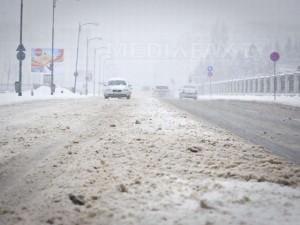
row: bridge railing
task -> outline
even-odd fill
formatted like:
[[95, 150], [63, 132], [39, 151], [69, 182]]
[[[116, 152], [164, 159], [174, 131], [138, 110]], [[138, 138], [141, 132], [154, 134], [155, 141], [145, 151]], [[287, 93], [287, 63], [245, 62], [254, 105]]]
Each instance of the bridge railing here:
[[274, 93], [274, 88], [276, 88], [276, 93], [280, 95], [300, 95], [300, 70], [299, 72], [280, 74], [279, 73], [276, 77], [272, 76], [262, 76], [250, 78], [221, 81], [201, 84], [199, 86], [199, 94], [202, 95], [214, 94], [225, 95], [270, 95]]

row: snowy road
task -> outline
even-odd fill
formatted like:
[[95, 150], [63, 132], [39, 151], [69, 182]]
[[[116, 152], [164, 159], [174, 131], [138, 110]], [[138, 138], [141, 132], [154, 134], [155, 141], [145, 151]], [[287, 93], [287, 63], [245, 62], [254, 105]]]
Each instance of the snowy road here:
[[261, 103], [251, 102], [218, 100], [208, 101], [201, 101], [177, 100], [173, 99], [167, 101], [170, 103], [212, 123], [222, 127], [252, 142], [263, 146], [270, 150], [274, 153], [282, 156], [294, 162], [300, 163], [300, 109], [299, 107], [268, 103]]
[[110, 100], [89, 98], [77, 100], [52, 100], [0, 106], [1, 135], [0, 146], [0, 224], [65, 224], [156, 224], [250, 224], [297, 224], [300, 220], [300, 167], [271, 154], [261, 147], [247, 142], [217, 127], [213, 127], [205, 122], [196, 120], [189, 115], [154, 99]]

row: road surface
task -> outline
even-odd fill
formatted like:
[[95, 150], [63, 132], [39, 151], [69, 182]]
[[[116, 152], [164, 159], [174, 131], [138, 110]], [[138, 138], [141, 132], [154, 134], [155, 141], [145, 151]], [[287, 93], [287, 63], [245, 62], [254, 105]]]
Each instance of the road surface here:
[[54, 100], [31, 102], [0, 106], [0, 225], [47, 225], [51, 224], [80, 225], [106, 224], [111, 225], [127, 224], [138, 225], [172, 225], [189, 224], [193, 225], [222, 224], [257, 224], [294, 225], [300, 222], [300, 167], [266, 151], [261, 147], [248, 142], [220, 128], [211, 126], [203, 121], [196, 121], [187, 114], [155, 99], [118, 99], [85, 98], [69, 100]]
[[300, 107], [288, 106], [279, 104], [252, 102], [225, 100], [203, 100], [195, 101], [187, 99], [171, 99], [165, 101], [181, 109], [183, 109], [196, 116], [230, 131], [247, 140], [265, 147], [275, 154], [282, 156], [292, 161], [300, 164]]

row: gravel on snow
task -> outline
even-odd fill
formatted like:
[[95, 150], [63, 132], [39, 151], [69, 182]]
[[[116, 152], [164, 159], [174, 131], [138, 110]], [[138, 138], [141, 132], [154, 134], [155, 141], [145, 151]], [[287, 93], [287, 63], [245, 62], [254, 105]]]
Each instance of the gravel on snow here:
[[8, 105], [0, 107], [1, 132], [0, 145], [0, 224], [133, 224], [195, 224], [199, 225], [226, 224], [297, 224], [300, 220], [300, 167], [271, 154], [266, 149], [248, 142], [226, 131], [199, 120], [195, 120], [188, 114], [151, 98], [126, 100], [115, 99], [111, 100], [88, 98], [89, 99], [55, 100]]

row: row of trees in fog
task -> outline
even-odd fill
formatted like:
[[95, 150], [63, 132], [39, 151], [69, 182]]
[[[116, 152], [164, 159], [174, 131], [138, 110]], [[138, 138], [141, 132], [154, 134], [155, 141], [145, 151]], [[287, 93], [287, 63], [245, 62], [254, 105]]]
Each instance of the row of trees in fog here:
[[214, 67], [214, 80], [221, 80], [236, 79], [246, 77], [251, 77], [261, 75], [273, 74], [273, 65], [269, 57], [271, 52], [276, 51], [280, 53], [279, 69], [282, 71], [289, 70], [295, 70], [300, 64], [300, 40], [295, 37], [297, 36], [284, 38], [279, 41], [271, 41], [265, 38], [265, 39], [254, 42], [249, 42], [245, 40], [244, 42], [234, 42], [230, 40], [229, 32], [223, 23], [216, 23], [211, 30], [211, 42], [206, 56], [197, 65], [192, 75], [198, 82], [204, 81], [208, 78], [202, 75], [207, 73], [207, 66], [210, 65]]

